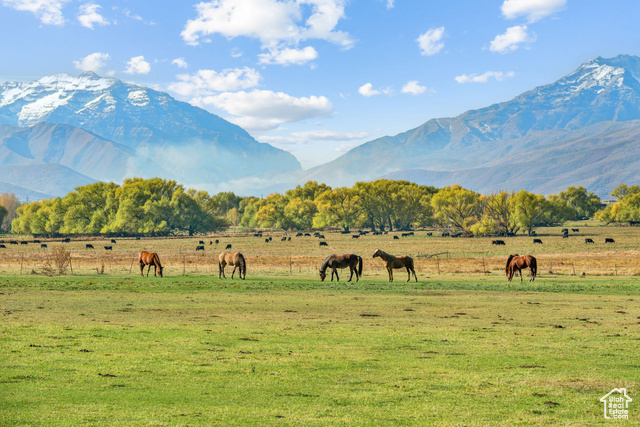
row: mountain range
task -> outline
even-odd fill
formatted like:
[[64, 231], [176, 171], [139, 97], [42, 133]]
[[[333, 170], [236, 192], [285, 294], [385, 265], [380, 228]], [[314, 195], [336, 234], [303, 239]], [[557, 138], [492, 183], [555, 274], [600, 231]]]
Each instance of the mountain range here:
[[[215, 185], [245, 179], [272, 179], [274, 175], [302, 170], [299, 163], [291, 153], [257, 141], [241, 128], [199, 108], [176, 100], [166, 93], [85, 72], [76, 78], [66, 74], [59, 74], [28, 82], [8, 82], [0, 85], [0, 124], [6, 125], [0, 127], [0, 166], [11, 166], [58, 164], [85, 176], [94, 181], [120, 181], [132, 176], [171, 178], [187, 185]], [[48, 194], [56, 196], [65, 194], [70, 189], [62, 186]], [[0, 181], [19, 186], [20, 182], [7, 182], [5, 176]], [[37, 187], [28, 191], [41, 191]]]
[[349, 185], [358, 180], [369, 180], [381, 177], [409, 180], [439, 187], [456, 183], [479, 192], [525, 189], [543, 194], [561, 191], [572, 185], [581, 185], [601, 195], [607, 195], [618, 183], [637, 182], [640, 177], [640, 149], [636, 141], [640, 133], [640, 57], [621, 55], [611, 59], [595, 58], [581, 65], [577, 70], [555, 82], [524, 93], [509, 101], [466, 112], [456, 117], [433, 119], [416, 128], [394, 136], [380, 138], [358, 146], [335, 160], [309, 171], [305, 179], [314, 179], [332, 185]]
[[334, 186], [381, 178], [403, 179], [438, 187], [454, 184], [485, 193], [501, 190], [526, 190], [544, 194], [557, 193], [572, 185], [581, 185], [603, 197], [620, 183], [638, 183], [640, 177], [640, 57], [622, 55], [612, 58], [595, 58], [584, 63], [573, 72], [553, 83], [530, 90], [508, 101], [463, 113], [456, 117], [432, 119], [414, 129], [364, 143], [332, 161], [304, 172], [294, 156], [287, 152], [257, 141], [243, 129], [197, 107], [176, 100], [165, 93], [87, 72], [75, 77], [63, 73], [28, 82], [8, 82], [0, 85], [0, 190], [15, 192], [21, 199], [62, 196], [76, 186], [98, 181], [120, 181], [133, 176], [170, 178], [188, 186], [209, 189], [232, 189], [241, 194], [263, 194], [270, 190], [281, 190], [312, 179]]

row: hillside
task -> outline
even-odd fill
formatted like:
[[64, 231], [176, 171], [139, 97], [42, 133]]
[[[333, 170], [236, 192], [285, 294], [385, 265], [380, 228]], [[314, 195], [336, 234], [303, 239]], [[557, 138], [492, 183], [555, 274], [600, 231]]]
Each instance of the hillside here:
[[[622, 55], [611, 59], [596, 58], [581, 65], [577, 70], [554, 83], [536, 88], [506, 102], [466, 112], [454, 118], [433, 119], [414, 129], [394, 136], [380, 138], [357, 147], [335, 160], [310, 171], [305, 179], [313, 179], [335, 185], [348, 185], [358, 180], [376, 179], [383, 176], [412, 179], [424, 184], [439, 186], [458, 183], [474, 190], [493, 191], [510, 187], [547, 193], [560, 191], [571, 185], [584, 185], [593, 191], [606, 194], [618, 183], [636, 176], [638, 153], [633, 144], [640, 116], [640, 57]], [[605, 144], [619, 142], [615, 150]]]

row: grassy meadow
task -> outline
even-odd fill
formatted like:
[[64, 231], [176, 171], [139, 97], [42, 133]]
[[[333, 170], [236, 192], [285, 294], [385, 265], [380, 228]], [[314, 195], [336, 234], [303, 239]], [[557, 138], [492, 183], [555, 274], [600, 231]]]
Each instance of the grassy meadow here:
[[[0, 254], [0, 425], [230, 425], [347, 425], [398, 424], [485, 425], [544, 424], [587, 425], [606, 423], [600, 398], [615, 387], [626, 387], [634, 401], [629, 405], [631, 421], [639, 419], [636, 402], [640, 373], [636, 355], [640, 339], [639, 228], [579, 226], [580, 231], [562, 240], [559, 228], [537, 230], [543, 245], [533, 245], [531, 237], [504, 238], [506, 246], [491, 246], [491, 239], [427, 237], [427, 230], [396, 240], [389, 235], [359, 237], [324, 232], [329, 247], [319, 247], [317, 237], [295, 237], [281, 242], [282, 233], [264, 233], [262, 238], [238, 234], [172, 239], [118, 239], [112, 251], [103, 250], [110, 240], [81, 240], [65, 244], [72, 254], [73, 274], [48, 278], [40, 273], [47, 254], [38, 244], [8, 245]], [[346, 282], [348, 271], [341, 271], [341, 282], [318, 281], [317, 268], [326, 254], [356, 252], [364, 257], [365, 273], [360, 283]], [[215, 256], [228, 243], [248, 257], [247, 281], [218, 279]], [[505, 281], [503, 264], [508, 253], [530, 253], [538, 257], [539, 277], [535, 282]], [[390, 253], [415, 256], [419, 282], [406, 283], [405, 273], [396, 270], [395, 282], [389, 283], [381, 260], [370, 258], [377, 246]], [[165, 278], [141, 277], [133, 258], [140, 249], [158, 252], [165, 268]], [[205, 251], [193, 251], [200, 240], [205, 241]], [[615, 244], [604, 244], [604, 237], [614, 238]], [[587, 236], [596, 243], [585, 245]]]

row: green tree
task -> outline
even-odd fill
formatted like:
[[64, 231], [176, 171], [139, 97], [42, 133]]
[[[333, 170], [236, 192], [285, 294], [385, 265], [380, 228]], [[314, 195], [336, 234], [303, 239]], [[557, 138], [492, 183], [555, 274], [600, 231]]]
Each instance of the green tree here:
[[587, 191], [584, 187], [580, 186], [576, 187], [570, 186], [563, 192], [558, 195], [549, 196], [549, 201], [556, 210], [560, 212], [559, 218], [560, 222], [568, 220], [585, 220], [591, 218], [599, 209], [601, 204], [601, 200], [595, 193]]
[[360, 218], [361, 214], [359, 207], [360, 198], [356, 190], [346, 187], [340, 187], [338, 188], [325, 190], [317, 199], [317, 204], [319, 213], [314, 220], [314, 227], [321, 228], [331, 225], [340, 226], [347, 231], [352, 227], [360, 225], [362, 222]]
[[527, 231], [529, 236], [531, 235], [533, 228], [542, 224], [546, 216], [548, 216], [550, 209], [550, 204], [543, 196], [531, 193], [525, 190], [521, 190], [513, 196], [512, 203], [513, 214], [516, 222], [519, 227]]
[[436, 220], [443, 226], [451, 226], [462, 231], [471, 232], [472, 226], [482, 217], [481, 202], [480, 196], [478, 193], [465, 189], [458, 185], [454, 185], [441, 189], [432, 197], [431, 201]]
[[11, 231], [11, 224], [13, 220], [17, 217], [17, 209], [21, 204], [17, 197], [12, 193], [0, 193], [0, 206], [4, 207], [7, 212], [4, 217], [2, 221], [0, 227], [0, 231], [7, 233]]

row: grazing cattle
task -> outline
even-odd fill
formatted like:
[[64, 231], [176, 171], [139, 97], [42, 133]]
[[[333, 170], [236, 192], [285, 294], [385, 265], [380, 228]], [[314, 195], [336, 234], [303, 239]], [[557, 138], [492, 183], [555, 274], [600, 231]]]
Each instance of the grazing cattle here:
[[42, 244], [41, 242], [40, 247], [43, 248], [47, 248], [47, 244]]
[[605, 238], [605, 243], [615, 243], [614, 239], [610, 238]]
[[70, 238], [66, 237], [68, 238], [65, 238], [61, 241], [64, 243], [70, 243]]
[[328, 246], [328, 243], [324, 241], [320, 241], [319, 244], [319, 246]]
[[0, 244], [0, 248], [2, 248], [6, 249], [6, 246], [4, 244]]
[[567, 234], [563, 234], [562, 238], [567, 238], [570, 236]]
[[331, 268], [332, 272], [331, 277], [331, 281], [333, 281], [334, 273], [339, 282], [339, 278], [337, 268], [344, 268], [349, 267], [351, 275], [348, 281], [351, 281], [355, 271], [356, 274], [356, 281], [358, 281], [362, 274], [363, 264], [362, 258], [360, 256], [353, 254], [338, 255], [334, 254], [327, 257], [322, 264], [319, 273], [322, 282], [325, 280], [326, 274], [326, 269]]
[[287, 241], [291, 241], [291, 237], [289, 237], [288, 236]]
[[393, 269], [406, 268], [408, 274], [408, 278], [407, 282], [409, 282], [411, 277], [412, 272], [416, 282], [417, 282], [417, 277], [414, 268], [414, 262], [412, 258], [408, 256], [402, 256], [396, 257], [383, 251], [377, 248], [373, 255], [373, 258], [378, 257], [385, 261], [386, 266], [389, 276], [389, 282], [393, 282]]
[[342, 233], [340, 234], [350, 234], [350, 231], [344, 230], [340, 232]]
[[442, 232], [441, 237], [447, 237], [451, 234], [450, 233], [445, 231], [446, 232]]
[[42, 242], [39, 240], [33, 240], [33, 243], [39, 244]]
[[226, 278], [224, 271], [226, 264], [234, 266], [231, 277], [232, 279], [236, 269], [239, 269], [239, 277], [244, 280], [246, 277], [246, 262], [244, 257], [242, 253], [234, 253], [224, 252], [219, 255], [219, 278]]
[[219, 245], [219, 241], [217, 238], [215, 241], [216, 246], [218, 243]]
[[136, 235], [135, 240], [140, 240], [140, 238], [141, 237], [137, 236]]
[[8, 242], [13, 245], [18, 245], [18, 242], [16, 241], [12, 240]]
[[282, 236], [281, 241], [286, 241], [287, 239], [287, 237], [283, 237]]
[[505, 242], [502, 240], [492, 240], [492, 245], [505, 245]]
[[295, 237], [299, 237], [303, 236], [303, 233], [299, 232], [295, 235]]
[[401, 233], [402, 238], [403, 237], [407, 237], [411, 235], [410, 233]]
[[572, 232], [579, 232], [579, 229], [575, 228], [576, 229], [571, 229]]
[[199, 245], [204, 245], [204, 241], [200, 240], [199, 243]]
[[227, 244], [225, 249], [231, 249], [232, 248], [232, 244]]
[[311, 234], [309, 233], [305, 233], [304, 236], [307, 237], [311, 237]]
[[361, 236], [357, 235], [352, 235], [352, 237], [351, 235], [352, 239], [357, 239]]
[[533, 239], [533, 244], [543, 244], [542, 240], [540, 239]]
[[399, 240], [399, 237], [396, 235], [394, 235], [393, 238], [395, 240]]
[[209, 241], [209, 245], [212, 245], [213, 243], [213, 241]]
[[591, 243], [592, 244], [595, 242], [590, 238], [585, 238], [585, 243], [587, 244]]
[[522, 274], [522, 269], [530, 268], [530, 282], [534, 281], [537, 274], [537, 263], [536, 258], [530, 255], [520, 256], [518, 254], [514, 254], [509, 256], [507, 261], [505, 270], [507, 278], [510, 283], [516, 271], [520, 273], [521, 281], [522, 283], [523, 279]]
[[107, 250], [112, 250], [112, 246], [106, 246], [105, 244], [104, 249]]
[[257, 237], [262, 237], [262, 234], [260, 233], [254, 233], [254, 235], [252, 236]]
[[565, 228], [561, 230], [561, 233], [565, 234], [563, 233], [568, 233], [568, 229], [566, 228]]
[[428, 232], [427, 235], [428, 236], [432, 236], [433, 233], [432, 232]]
[[139, 260], [141, 272], [141, 276], [144, 276], [143, 272], [144, 266], [148, 266], [147, 276], [148, 278], [150, 268], [153, 264], [154, 268], [154, 276], [158, 275], [163, 278], [163, 268], [159, 260], [157, 253], [152, 253], [143, 251], [139, 253]]
[[271, 236], [268, 238], [270, 242], [271, 240], [272, 242], [272, 237]]
[[204, 245], [198, 245], [197, 247], [196, 245], [195, 251], [203, 251], [205, 250]]
[[29, 243], [26, 241], [20, 241], [20, 245], [26, 245]]
[[271, 241], [267, 238], [265, 238], [265, 243], [269, 243]]
[[114, 244], [116, 244], [116, 240], [115, 239], [111, 239], [111, 243]]
[[326, 237], [322, 234], [318, 234], [317, 238], [318, 237], [319, 239], [323, 239]]
[[86, 244], [85, 247], [87, 249], [94, 249], [94, 246], [91, 244]]

